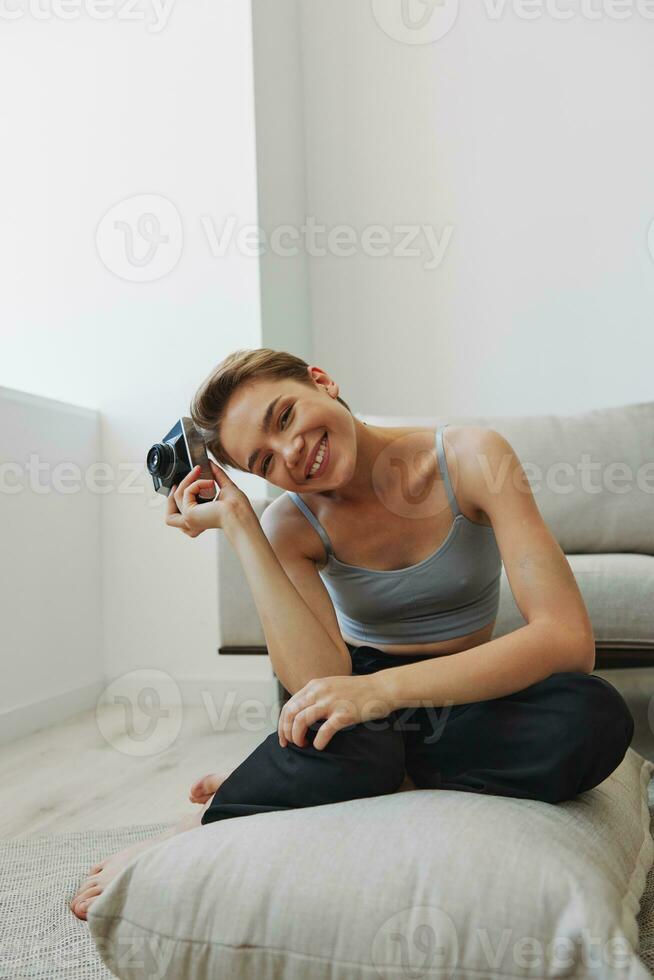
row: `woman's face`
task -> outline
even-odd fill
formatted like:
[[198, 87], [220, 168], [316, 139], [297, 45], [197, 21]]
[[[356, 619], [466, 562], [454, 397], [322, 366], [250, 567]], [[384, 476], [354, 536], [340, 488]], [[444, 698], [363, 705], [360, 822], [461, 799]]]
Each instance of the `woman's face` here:
[[[243, 470], [260, 476], [282, 489], [308, 493], [330, 490], [345, 484], [351, 479], [356, 464], [356, 436], [354, 419], [348, 410], [337, 401], [338, 385], [319, 369], [311, 368], [312, 386], [291, 379], [271, 380], [258, 380], [238, 388], [230, 398], [220, 432], [220, 439], [228, 454]], [[321, 459], [317, 472], [313, 464]]]

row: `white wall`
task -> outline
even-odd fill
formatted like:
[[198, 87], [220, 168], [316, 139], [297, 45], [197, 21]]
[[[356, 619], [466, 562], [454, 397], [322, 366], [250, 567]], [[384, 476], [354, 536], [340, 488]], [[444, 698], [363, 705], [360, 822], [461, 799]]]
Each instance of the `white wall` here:
[[[283, 224], [300, 225], [306, 213], [305, 133], [302, 54], [300, 37], [299, 0], [252, 0], [257, 168], [259, 221], [269, 244], [271, 234]], [[262, 308], [262, 345], [293, 352], [307, 360], [311, 358], [312, 342], [310, 319], [308, 265], [306, 252], [300, 248], [293, 254], [282, 254], [270, 244], [262, 253], [260, 260]]]
[[[293, 248], [291, 243], [282, 239], [285, 254], [272, 244], [275, 232], [287, 225], [299, 229], [306, 216], [306, 166], [303, 79], [303, 58], [301, 49], [299, 0], [252, 0], [257, 174], [259, 223], [265, 236], [266, 247], [260, 257], [262, 346], [291, 351], [312, 364], [313, 356], [308, 255], [303, 248]], [[261, 480], [258, 496], [274, 499], [283, 492]]]
[[[419, 257], [309, 257], [315, 362], [328, 368], [341, 383], [343, 395], [356, 411], [386, 414], [520, 414], [575, 411], [652, 399], [654, 264], [647, 248], [647, 230], [654, 216], [654, 136], [648, 92], [654, 89], [653, 26], [627, 1], [630, 20], [584, 19], [578, 0], [558, 0], [557, 9], [574, 11], [571, 19], [520, 19], [509, 6], [498, 20], [487, 16], [488, 3], [461, 3], [452, 29], [434, 43], [404, 43], [383, 30], [376, 19], [398, 26], [400, 1], [300, 0], [308, 212], [329, 227], [346, 222], [359, 232], [368, 225], [432, 224], [439, 236], [448, 224], [453, 232], [441, 266], [425, 270], [426, 249]], [[411, 0], [408, 10], [416, 23], [431, 5]], [[455, 0], [433, 5], [434, 17], [446, 16]]]
[[[2, 213], [0, 260], [3, 270], [0, 384], [100, 410], [102, 421], [102, 457], [113, 469], [112, 490], [102, 497], [102, 563], [105, 669], [109, 677], [138, 668], [156, 667], [177, 676], [271, 677], [266, 658], [219, 658], [214, 531], [193, 540], [164, 525], [164, 498], [154, 494], [144, 464], [146, 452], [187, 409], [192, 393], [211, 368], [233, 348], [261, 346], [258, 259], [230, 247], [222, 259], [213, 255], [202, 220], [219, 234], [227, 216], [236, 214], [239, 224], [257, 221], [250, 4], [232, 0], [219, 4], [177, 3], [163, 29], [152, 32], [150, 22], [121, 20], [115, 13], [105, 21], [93, 20], [82, 8], [76, 20], [34, 19], [25, 3], [24, 17], [1, 24], [5, 39], [0, 69], [3, 98]], [[134, 222], [142, 211], [154, 211], [169, 239], [153, 261], [170, 259], [171, 271], [154, 281], [133, 281], [159, 266], [130, 264], [115, 220]], [[181, 233], [161, 200], [138, 203], [134, 212], [109, 216], [98, 249], [95, 231], [108, 208], [135, 195], [163, 195], [179, 213]], [[146, 256], [146, 242], [134, 239], [135, 261]], [[260, 484], [238, 477], [245, 490]], [[138, 8], [154, 17], [147, 3]]]
[[98, 412], [0, 387], [0, 539], [3, 545], [0, 566], [0, 657], [2, 664], [2, 684], [0, 688], [0, 744], [93, 704], [103, 685], [100, 498], [82, 477], [100, 457], [100, 428]]

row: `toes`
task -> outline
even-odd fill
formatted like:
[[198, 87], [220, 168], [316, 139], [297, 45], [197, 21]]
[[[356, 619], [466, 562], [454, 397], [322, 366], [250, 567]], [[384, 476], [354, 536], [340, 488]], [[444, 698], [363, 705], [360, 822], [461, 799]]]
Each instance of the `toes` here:
[[194, 783], [191, 788], [189, 796], [189, 800], [194, 803], [204, 804], [212, 798], [226, 777], [224, 774], [210, 773]]
[[103, 889], [99, 886], [95, 886], [77, 895], [70, 903], [70, 908], [77, 917], [81, 918], [85, 918], [86, 911], [89, 906], [98, 896]]
[[100, 895], [94, 895], [87, 900], [82, 907], [81, 911], [85, 920], [87, 918], [87, 914], [89, 909]]
[[207, 774], [196, 781], [192, 784], [190, 791], [192, 795], [202, 791], [205, 781], [210, 778], [212, 774]]
[[94, 885], [85, 890], [79, 894], [75, 903], [78, 905], [85, 902], [89, 897], [96, 895], [101, 891], [101, 887], [98, 885]]
[[86, 878], [80, 885], [77, 891], [73, 897], [70, 904], [78, 900], [79, 896], [90, 888], [99, 883], [99, 876], [92, 876]]
[[95, 895], [88, 898], [82, 903], [77, 907], [75, 914], [81, 919], [86, 920], [88, 911], [93, 902], [97, 899], [98, 895]]
[[194, 803], [205, 803], [209, 795], [208, 793], [206, 783], [213, 778], [213, 774], [208, 774], [203, 777], [192, 784], [189, 795], [189, 800]]
[[90, 889], [97, 886], [100, 882], [96, 879], [92, 880], [88, 880], [82, 883], [75, 894], [71, 900], [71, 904], [79, 900], [80, 897]]

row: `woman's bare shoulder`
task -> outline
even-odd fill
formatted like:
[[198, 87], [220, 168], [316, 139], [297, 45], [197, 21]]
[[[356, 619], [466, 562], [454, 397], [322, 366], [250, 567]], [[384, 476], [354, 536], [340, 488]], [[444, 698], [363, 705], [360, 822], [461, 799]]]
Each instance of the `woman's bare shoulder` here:
[[460, 509], [473, 520], [479, 523], [490, 524], [490, 518], [479, 505], [474, 489], [473, 472], [479, 465], [478, 452], [481, 438], [485, 432], [492, 431], [489, 427], [470, 425], [448, 425], [443, 432], [443, 445], [449, 473], [456, 483], [456, 494]]
[[299, 557], [308, 557], [322, 565], [325, 549], [318, 534], [302, 511], [294, 502], [289, 492], [285, 492], [270, 503], [263, 513], [261, 522], [268, 539], [274, 538], [276, 546], [282, 547], [287, 553], [294, 552]]

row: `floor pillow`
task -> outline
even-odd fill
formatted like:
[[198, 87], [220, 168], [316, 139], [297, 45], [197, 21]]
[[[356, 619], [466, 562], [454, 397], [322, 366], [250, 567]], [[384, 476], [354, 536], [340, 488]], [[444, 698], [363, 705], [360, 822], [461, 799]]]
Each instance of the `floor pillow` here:
[[448, 978], [463, 980], [568, 977], [644, 980], [650, 975], [639, 959], [637, 918], [648, 872], [654, 860], [654, 844], [650, 833], [647, 791], [654, 766], [630, 747], [618, 768], [596, 788], [558, 804], [447, 790], [414, 790], [320, 806], [221, 820], [169, 838], [136, 857], [111, 883], [89, 909], [88, 925], [103, 962], [121, 980], [210, 980], [273, 980], [347, 980]]

